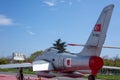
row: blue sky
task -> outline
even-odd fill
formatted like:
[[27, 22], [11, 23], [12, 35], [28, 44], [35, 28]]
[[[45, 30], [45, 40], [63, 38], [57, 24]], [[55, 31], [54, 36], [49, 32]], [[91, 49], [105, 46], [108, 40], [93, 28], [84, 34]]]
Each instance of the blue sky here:
[[[116, 46], [120, 46], [120, 36], [119, 38], [120, 30], [120, 1], [118, 0], [0, 0], [0, 55], [4, 57], [9, 56], [14, 52], [18, 52], [23, 53], [28, 56], [32, 53], [39, 50], [43, 50], [52, 46], [52, 42], [53, 43], [59, 38], [68, 43], [72, 43], [85, 44], [93, 27], [97, 20], [103, 8], [104, 7], [110, 4], [114, 4], [115, 6], [114, 10], [109, 27], [108, 34], [105, 43], [105, 45]], [[110, 49], [103, 49], [101, 56], [105, 56], [108, 55], [109, 57], [113, 57], [120, 53], [120, 50]], [[73, 47], [67, 46], [68, 51], [74, 52], [76, 53], [81, 51], [82, 47]]]

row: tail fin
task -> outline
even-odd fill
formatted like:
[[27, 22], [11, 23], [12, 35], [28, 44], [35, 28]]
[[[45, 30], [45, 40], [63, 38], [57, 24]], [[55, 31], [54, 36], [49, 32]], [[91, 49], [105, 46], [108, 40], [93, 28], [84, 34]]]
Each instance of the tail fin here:
[[89, 38], [86, 43], [84, 48], [83, 48], [82, 52], [77, 55], [90, 56], [100, 56], [100, 55], [102, 48], [103, 45], [105, 40], [107, 31], [111, 16], [113, 11], [114, 5], [112, 4], [107, 6], [102, 10], [102, 11], [101, 15], [100, 15], [98, 20], [93, 29], [89, 37]]

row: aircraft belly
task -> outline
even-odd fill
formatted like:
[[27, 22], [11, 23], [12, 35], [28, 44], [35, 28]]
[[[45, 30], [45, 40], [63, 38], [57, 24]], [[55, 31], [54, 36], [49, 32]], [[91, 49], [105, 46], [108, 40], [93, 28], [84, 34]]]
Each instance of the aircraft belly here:
[[93, 72], [90, 70], [79, 70], [78, 72], [85, 74], [91, 74]]
[[56, 77], [56, 75], [55, 74], [51, 72], [46, 72], [48, 71], [44, 72], [37, 71], [36, 74], [39, 78], [40, 75], [40, 77], [44, 77], [49, 78]]

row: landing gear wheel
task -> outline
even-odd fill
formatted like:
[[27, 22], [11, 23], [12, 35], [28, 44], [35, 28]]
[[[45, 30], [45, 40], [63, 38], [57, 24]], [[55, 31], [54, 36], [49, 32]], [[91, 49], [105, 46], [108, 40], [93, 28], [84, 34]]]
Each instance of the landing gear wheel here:
[[95, 80], [95, 76], [93, 75], [89, 75], [88, 78], [88, 80]]
[[42, 80], [40, 76], [38, 76], [38, 80]]

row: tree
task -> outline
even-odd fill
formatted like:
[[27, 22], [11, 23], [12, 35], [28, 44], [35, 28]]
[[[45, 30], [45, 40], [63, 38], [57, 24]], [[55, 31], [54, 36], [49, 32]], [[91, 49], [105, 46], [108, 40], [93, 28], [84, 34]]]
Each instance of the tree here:
[[41, 50], [39, 51], [37, 51], [31, 54], [31, 55], [28, 59], [28, 61], [32, 62], [32, 60], [33, 62], [35, 58], [43, 53], [43, 51]]
[[119, 66], [120, 68], [120, 59], [118, 54], [114, 57], [113, 58], [113, 66]]
[[0, 58], [0, 64], [6, 64], [10, 63], [10, 59], [4, 58]]
[[104, 65], [107, 66], [113, 66], [120, 67], [120, 58], [117, 54], [115, 57], [111, 58], [110, 58], [107, 56], [105, 56], [103, 57], [104, 61]]
[[53, 44], [53, 48], [57, 49], [59, 53], [66, 52], [66, 48], [64, 47], [67, 47], [66, 42], [62, 42], [61, 39], [59, 39], [54, 43]]

